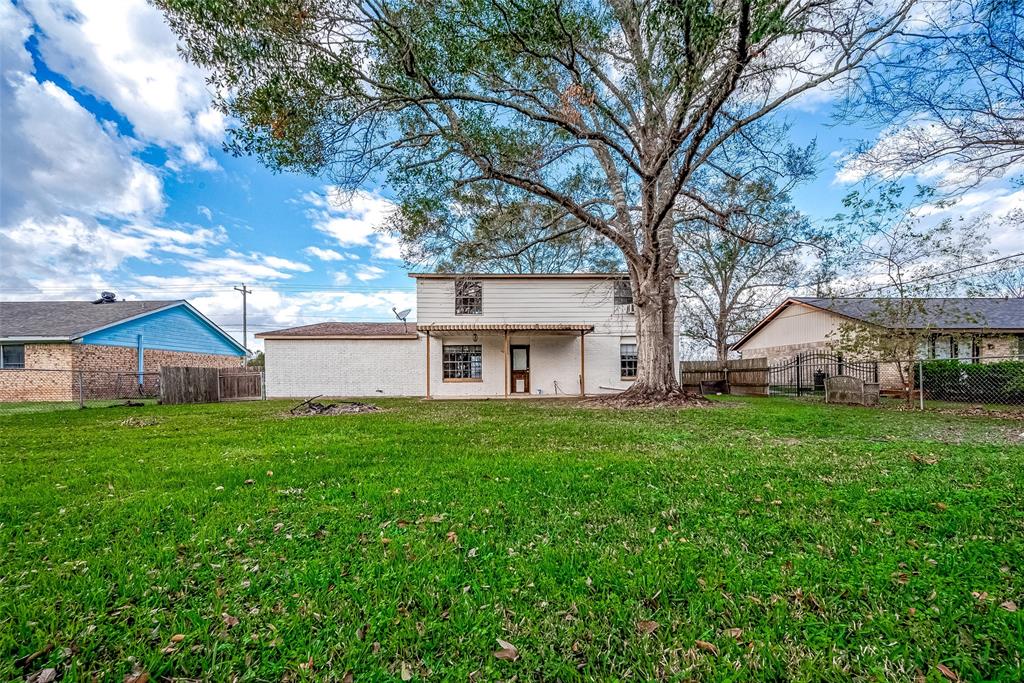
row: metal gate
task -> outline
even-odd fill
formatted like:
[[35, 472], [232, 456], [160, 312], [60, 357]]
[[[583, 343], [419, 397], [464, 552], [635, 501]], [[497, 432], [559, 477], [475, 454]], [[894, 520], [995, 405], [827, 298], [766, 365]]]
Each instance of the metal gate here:
[[837, 375], [843, 375], [856, 377], [866, 382], [878, 382], [879, 371], [877, 362], [855, 362], [844, 359], [842, 355], [825, 352], [809, 352], [799, 354], [791, 360], [775, 365], [771, 365], [768, 370], [770, 395], [799, 396], [824, 396], [825, 378]]

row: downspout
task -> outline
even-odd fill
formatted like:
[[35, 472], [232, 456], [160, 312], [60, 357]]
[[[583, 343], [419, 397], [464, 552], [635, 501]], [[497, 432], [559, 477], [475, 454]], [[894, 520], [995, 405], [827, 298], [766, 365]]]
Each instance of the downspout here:
[[143, 336], [141, 333], [137, 335], [137, 379], [140, 389], [144, 383], [144, 379], [143, 375], [144, 371], [144, 359]]

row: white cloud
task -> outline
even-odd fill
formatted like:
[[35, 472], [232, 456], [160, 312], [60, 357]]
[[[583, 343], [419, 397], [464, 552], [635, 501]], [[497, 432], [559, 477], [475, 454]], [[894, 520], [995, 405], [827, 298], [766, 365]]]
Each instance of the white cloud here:
[[154, 169], [133, 156], [130, 141], [104, 127], [66, 92], [51, 82], [40, 83], [27, 73], [5, 70], [0, 85], [0, 116], [4, 123], [0, 129], [3, 169], [2, 188], [3, 222], [7, 223], [30, 217], [50, 216], [69, 211], [123, 218], [157, 212], [163, 209], [162, 182]]
[[376, 192], [358, 190], [348, 195], [335, 186], [326, 186], [323, 193], [306, 193], [302, 199], [312, 207], [307, 213], [316, 229], [331, 237], [337, 244], [344, 247], [357, 246], [369, 246], [374, 257], [384, 259], [401, 259], [400, 247], [396, 234], [381, 231], [396, 208], [395, 203]]
[[197, 213], [203, 216], [209, 221], [213, 221], [213, 216], [212, 211], [209, 207], [202, 205], [197, 205]]
[[332, 279], [335, 285], [346, 285], [351, 282], [351, 278], [349, 274], [343, 271], [339, 271], [332, 274]]
[[22, 5], [38, 26], [38, 47], [48, 67], [68, 78], [71, 82], [110, 104], [128, 119], [137, 137], [175, 150], [182, 161], [206, 169], [216, 168], [216, 163], [209, 155], [207, 145], [222, 139], [225, 124], [224, 117], [211, 107], [211, 99], [202, 70], [180, 58], [176, 39], [157, 8], [142, 0], [23, 0]]
[[309, 246], [304, 249], [303, 252], [310, 256], [317, 258], [323, 261], [333, 261], [344, 260], [344, 255], [335, 250], [331, 249], [325, 249], [314, 246]]
[[367, 265], [362, 265], [355, 274], [355, 277], [361, 281], [365, 282], [380, 279], [387, 272], [383, 269], [375, 266]]
[[228, 249], [226, 254], [221, 256], [209, 256], [205, 254], [198, 258], [187, 261], [182, 264], [188, 271], [195, 274], [216, 276], [218, 281], [227, 282], [235, 281], [239, 282], [259, 280], [286, 280], [293, 277], [294, 272], [308, 272], [312, 270], [308, 265], [278, 257], [255, 252], [243, 253]]

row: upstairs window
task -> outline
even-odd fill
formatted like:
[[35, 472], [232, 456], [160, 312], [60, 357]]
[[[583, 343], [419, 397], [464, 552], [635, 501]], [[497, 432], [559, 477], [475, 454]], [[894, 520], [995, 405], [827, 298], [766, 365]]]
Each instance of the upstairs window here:
[[443, 350], [442, 368], [444, 380], [480, 380], [482, 376], [482, 345], [444, 345]]
[[637, 345], [634, 343], [620, 343], [620, 378], [623, 380], [634, 380], [637, 375]]
[[473, 280], [457, 280], [455, 283], [455, 315], [478, 315], [482, 314], [482, 282]]
[[25, 366], [24, 345], [5, 344], [0, 347], [0, 369], [23, 369]]
[[615, 280], [613, 285], [614, 289], [613, 298], [613, 302], [615, 306], [627, 306], [633, 304], [633, 296], [629, 280]]

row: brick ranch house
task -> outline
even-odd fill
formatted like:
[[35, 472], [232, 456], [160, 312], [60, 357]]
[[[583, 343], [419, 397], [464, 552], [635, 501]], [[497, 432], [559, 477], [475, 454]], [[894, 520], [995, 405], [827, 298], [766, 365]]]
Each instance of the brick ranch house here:
[[0, 302], [0, 401], [65, 401], [79, 398], [76, 377], [82, 377], [85, 397], [104, 397], [95, 392], [128, 391], [132, 382], [143, 382], [143, 373], [157, 373], [162, 366], [238, 367], [245, 355], [245, 348], [186, 301], [118, 301], [110, 294], [93, 302], [80, 301]]
[[[927, 340], [919, 351], [919, 358], [960, 359], [965, 362], [989, 362], [1011, 358], [1024, 358], [1024, 299], [1002, 298], [933, 298], [921, 300], [921, 319], [912, 321], [912, 328], [927, 332]], [[800, 353], [835, 350], [844, 325], [884, 327], [884, 306], [875, 298], [823, 298], [793, 297], [787, 299], [730, 347], [744, 358], [768, 358], [772, 363], [790, 360]], [[899, 389], [898, 370], [882, 366], [879, 370], [882, 389]]]

